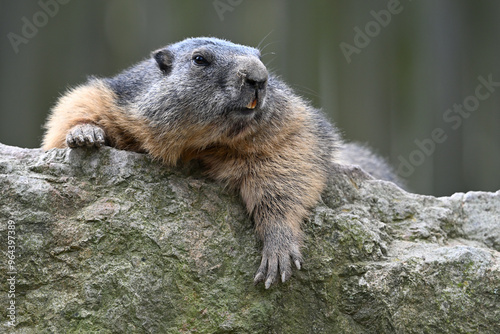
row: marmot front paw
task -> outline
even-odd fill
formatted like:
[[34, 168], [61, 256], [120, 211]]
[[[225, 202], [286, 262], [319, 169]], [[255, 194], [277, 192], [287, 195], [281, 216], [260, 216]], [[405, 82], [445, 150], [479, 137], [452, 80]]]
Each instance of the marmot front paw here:
[[68, 133], [66, 137], [66, 142], [68, 146], [72, 148], [81, 147], [100, 147], [104, 145], [106, 140], [105, 133], [103, 129], [95, 125], [91, 124], [80, 124], [73, 127]]
[[[274, 244], [274, 241], [269, 242], [265, 242], [262, 254], [262, 260], [254, 279], [254, 285], [264, 280], [265, 288], [268, 289], [275, 281], [279, 270], [281, 281], [284, 282], [290, 278], [292, 273], [292, 261], [299, 270], [301, 269], [302, 256], [301, 256], [299, 243], [292, 240], [288, 240], [283, 244], [278, 246]], [[282, 242], [285, 240], [279, 240]]]

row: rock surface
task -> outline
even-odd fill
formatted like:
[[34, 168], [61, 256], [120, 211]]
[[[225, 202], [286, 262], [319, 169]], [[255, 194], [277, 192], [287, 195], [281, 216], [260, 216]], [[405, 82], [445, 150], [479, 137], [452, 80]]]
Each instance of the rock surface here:
[[[0, 282], [0, 332], [15, 333], [315, 333], [500, 333], [500, 193], [472, 192], [439, 198], [408, 193], [387, 182], [373, 180], [359, 169], [338, 166], [321, 202], [303, 225], [306, 235], [303, 270], [295, 271], [289, 282], [265, 290], [262, 285], [253, 286], [252, 280], [259, 263], [261, 245], [238, 197], [205, 178], [194, 164], [181, 169], [165, 168], [145, 155], [106, 148], [98, 150], [50, 150], [24, 149], [0, 145]], [[15, 325], [10, 327], [8, 306], [15, 303]], [[8, 252], [9, 231], [15, 231], [14, 252]]]

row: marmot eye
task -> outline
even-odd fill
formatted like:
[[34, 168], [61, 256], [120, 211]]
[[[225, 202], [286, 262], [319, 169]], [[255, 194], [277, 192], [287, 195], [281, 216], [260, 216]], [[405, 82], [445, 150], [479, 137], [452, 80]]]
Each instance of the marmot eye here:
[[208, 66], [209, 64], [208, 60], [206, 60], [203, 56], [199, 55], [194, 55], [196, 56], [193, 56], [192, 60], [195, 65], [202, 66]]

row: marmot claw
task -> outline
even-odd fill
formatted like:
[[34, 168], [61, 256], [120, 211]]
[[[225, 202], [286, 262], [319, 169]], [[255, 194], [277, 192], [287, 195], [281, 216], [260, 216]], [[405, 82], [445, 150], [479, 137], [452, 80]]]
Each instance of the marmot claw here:
[[266, 289], [268, 289], [275, 281], [279, 270], [281, 280], [283, 283], [291, 277], [292, 271], [292, 264], [290, 259], [299, 271], [301, 268], [302, 256], [301, 256], [298, 245], [292, 245], [287, 249], [279, 251], [274, 251], [266, 250], [267, 247], [264, 247], [261, 263], [254, 278], [254, 285], [262, 281], [263, 281]]

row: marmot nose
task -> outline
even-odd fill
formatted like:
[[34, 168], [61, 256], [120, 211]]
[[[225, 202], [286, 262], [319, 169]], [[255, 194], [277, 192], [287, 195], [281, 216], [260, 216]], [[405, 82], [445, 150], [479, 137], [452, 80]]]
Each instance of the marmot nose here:
[[268, 72], [264, 64], [258, 59], [248, 58], [244, 60], [244, 61], [238, 72], [239, 75], [243, 77], [244, 83], [246, 85], [253, 89], [261, 90], [265, 88], [267, 83], [268, 77]]
[[245, 84], [256, 90], [260, 90], [264, 89], [267, 82], [267, 77], [262, 79], [263, 78], [255, 80], [250, 78], [248, 75], [245, 79]]
[[263, 64], [260, 66], [252, 66], [252, 67], [242, 71], [245, 75], [244, 78], [245, 84], [251, 88], [260, 90], [264, 89], [267, 83], [268, 77], [268, 73], [266, 69]]

